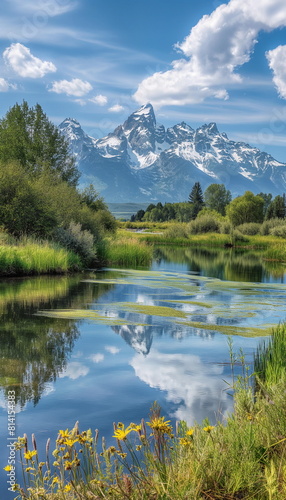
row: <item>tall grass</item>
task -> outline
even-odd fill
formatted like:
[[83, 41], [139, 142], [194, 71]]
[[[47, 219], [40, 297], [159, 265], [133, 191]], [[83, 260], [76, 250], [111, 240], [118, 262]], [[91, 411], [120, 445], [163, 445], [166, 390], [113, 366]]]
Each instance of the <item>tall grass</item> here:
[[108, 265], [121, 265], [134, 267], [143, 266], [147, 266], [151, 263], [153, 254], [153, 249], [144, 242], [134, 238], [116, 238], [109, 240], [104, 250], [104, 259]]
[[38, 243], [22, 243], [23, 244], [15, 245], [6, 245], [0, 246], [0, 273], [2, 276], [25, 275], [29, 275], [51, 273], [61, 273], [78, 270], [82, 270], [82, 264], [78, 255], [59, 247], [53, 246], [46, 242]]
[[255, 356], [254, 363], [254, 367], [257, 379], [266, 387], [272, 387], [278, 384], [285, 384], [286, 380], [286, 325], [281, 323], [274, 331], [269, 341], [264, 341], [259, 347]]

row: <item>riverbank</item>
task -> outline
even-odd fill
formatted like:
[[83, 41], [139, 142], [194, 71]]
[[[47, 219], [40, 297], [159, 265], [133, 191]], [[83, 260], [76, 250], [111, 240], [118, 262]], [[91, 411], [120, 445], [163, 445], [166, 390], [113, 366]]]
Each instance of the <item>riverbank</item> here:
[[[81, 432], [76, 425], [72, 430], [59, 430], [59, 436], [51, 451], [37, 450], [36, 442], [28, 443], [25, 437], [18, 439], [17, 448], [21, 450], [26, 487], [21, 491], [17, 485], [18, 498], [55, 500], [96, 499], [102, 498], [139, 500], [178, 500], [225, 499], [232, 500], [243, 499], [270, 500], [286, 498], [286, 436], [286, 406], [285, 389], [286, 367], [285, 357], [286, 343], [286, 325], [280, 325], [273, 332], [271, 341], [262, 345], [255, 356], [255, 373], [250, 374], [242, 352], [234, 353], [230, 342], [230, 365], [233, 376], [230, 390], [234, 398], [234, 413], [212, 427], [207, 420], [190, 428], [182, 421], [173, 429], [171, 423], [160, 415], [160, 410], [155, 403], [151, 411], [149, 421], [116, 423], [114, 430], [114, 441], [109, 447], [89, 430]], [[239, 374], [236, 368], [240, 365]]]

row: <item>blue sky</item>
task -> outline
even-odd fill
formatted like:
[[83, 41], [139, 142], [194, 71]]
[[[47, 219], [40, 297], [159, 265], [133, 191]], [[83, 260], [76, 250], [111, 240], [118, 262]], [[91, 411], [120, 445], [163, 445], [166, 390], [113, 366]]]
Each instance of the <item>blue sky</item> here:
[[168, 126], [184, 121], [195, 127], [213, 121], [217, 122], [219, 130], [227, 133], [230, 138], [247, 142], [271, 153], [276, 159], [286, 162], [286, 15], [285, 0], [260, 0], [258, 9], [256, 0], [231, 0], [225, 4], [219, 1], [178, 0], [171, 2], [160, 0], [107, 0], [2, 0], [0, 22], [0, 47], [1, 55], [0, 92], [1, 116], [5, 115], [9, 107], [25, 99], [31, 105], [39, 102], [52, 121], [58, 125], [66, 116], [78, 119], [85, 131], [98, 138], [111, 131], [143, 103], [151, 102], [155, 108], [157, 121]]

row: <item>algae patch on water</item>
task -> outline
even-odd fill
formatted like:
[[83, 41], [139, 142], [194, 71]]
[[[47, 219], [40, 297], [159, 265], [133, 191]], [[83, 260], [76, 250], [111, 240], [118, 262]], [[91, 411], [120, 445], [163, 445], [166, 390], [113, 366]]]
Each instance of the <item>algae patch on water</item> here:
[[127, 325], [146, 326], [142, 323], [130, 321], [126, 321], [126, 319], [121, 318], [114, 316], [109, 316], [105, 315], [93, 310], [85, 310], [68, 309], [64, 310], [52, 310], [40, 311], [35, 315], [54, 318], [80, 320], [90, 320], [98, 322], [98, 323], [112, 326], [123, 325]]

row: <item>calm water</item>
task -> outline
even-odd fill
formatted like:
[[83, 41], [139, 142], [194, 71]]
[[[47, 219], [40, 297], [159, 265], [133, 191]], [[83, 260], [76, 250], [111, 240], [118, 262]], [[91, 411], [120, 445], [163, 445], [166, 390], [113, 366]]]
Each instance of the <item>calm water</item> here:
[[143, 417], [148, 418], [149, 409], [155, 399], [161, 405], [163, 414], [174, 420], [183, 419], [189, 423], [200, 422], [207, 417], [213, 423], [232, 410], [232, 402], [227, 383], [231, 383], [227, 334], [233, 334], [234, 347], [243, 349], [247, 361], [251, 363], [254, 349], [261, 340], [256, 334], [267, 335], [270, 327], [286, 318], [286, 297], [285, 270], [283, 266], [264, 263], [254, 254], [239, 254], [232, 251], [218, 252], [168, 248], [156, 250], [156, 257], [150, 270], [105, 270], [78, 276], [6, 280], [0, 283], [0, 304], [1, 324], [0, 337], [1, 475], [0, 500], [13, 499], [15, 494], [7, 492], [6, 473], [1, 469], [8, 463], [7, 396], [9, 390], [15, 390], [17, 405], [17, 425], [16, 436], [35, 433], [39, 448], [43, 450], [48, 436], [54, 441], [58, 430], [72, 427], [79, 419], [80, 429], [97, 428], [110, 441], [113, 421], [137, 422]]

